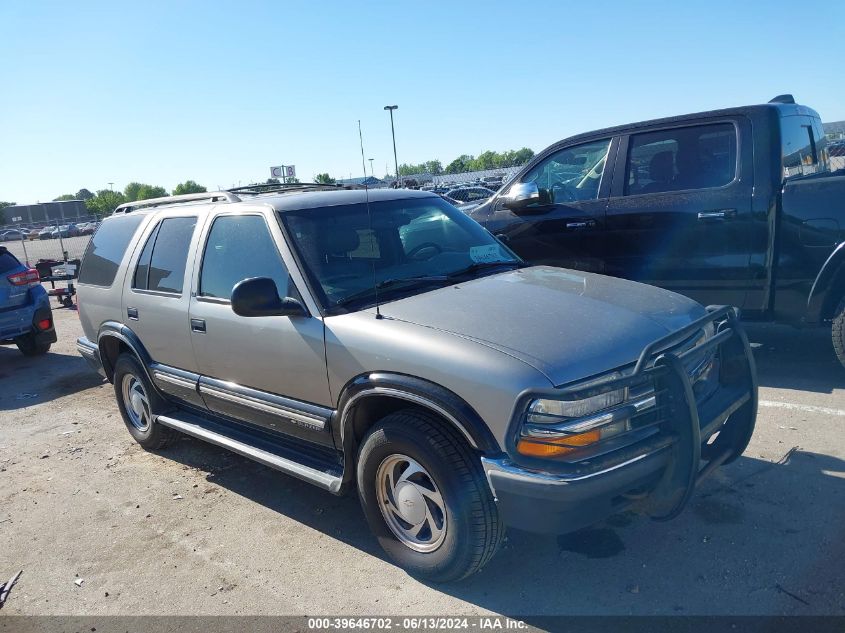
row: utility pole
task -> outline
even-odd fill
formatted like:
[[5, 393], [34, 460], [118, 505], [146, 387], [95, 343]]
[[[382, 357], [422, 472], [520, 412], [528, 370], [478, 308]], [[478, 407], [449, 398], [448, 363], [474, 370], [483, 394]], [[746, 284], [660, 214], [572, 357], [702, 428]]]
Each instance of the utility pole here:
[[383, 108], [390, 112], [391, 127], [394, 155], [396, 173], [396, 177], [397, 189], [400, 182], [398, 162], [396, 149], [395, 134], [394, 124], [393, 117], [393, 111], [398, 109], [398, 105], [390, 105]]

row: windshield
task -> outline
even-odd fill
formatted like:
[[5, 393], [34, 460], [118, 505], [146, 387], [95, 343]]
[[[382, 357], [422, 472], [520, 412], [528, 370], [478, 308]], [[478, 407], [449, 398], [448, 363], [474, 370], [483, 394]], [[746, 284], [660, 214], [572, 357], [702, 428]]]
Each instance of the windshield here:
[[372, 221], [368, 215], [366, 203], [286, 212], [280, 214], [322, 304], [331, 313], [355, 310], [374, 304], [377, 285], [380, 301], [391, 300], [401, 296], [431, 289], [457, 281], [464, 275], [477, 275], [495, 271], [506, 265], [519, 265], [521, 261], [482, 227], [440, 198], [430, 197], [371, 203]]

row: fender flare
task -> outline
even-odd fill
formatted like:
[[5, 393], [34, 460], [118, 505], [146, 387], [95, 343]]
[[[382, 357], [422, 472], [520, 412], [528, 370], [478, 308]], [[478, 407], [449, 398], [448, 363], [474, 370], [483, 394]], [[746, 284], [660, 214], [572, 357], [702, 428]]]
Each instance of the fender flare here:
[[124, 325], [115, 321], [106, 321], [101, 326], [98, 335], [97, 344], [104, 370], [111, 381], [114, 372], [114, 368], [111, 364], [104, 350], [103, 345], [104, 340], [108, 338], [116, 339], [126, 345], [133, 352], [140, 362], [145, 371], [150, 384], [155, 385], [149, 370], [152, 360], [140, 340], [134, 332]]
[[817, 322], [824, 318], [824, 312], [828, 302], [829, 294], [845, 277], [845, 242], [842, 242], [834, 249], [825, 262], [815, 279], [808, 298], [805, 318], [806, 322]]
[[476, 449], [485, 454], [496, 454], [501, 452], [501, 448], [487, 425], [475, 410], [458, 395], [442, 386], [427, 380], [403, 374], [388, 372], [372, 372], [360, 375], [348, 382], [342, 391], [338, 403], [335, 428], [339, 434], [338, 443], [342, 447], [346, 463], [353, 464], [357, 447], [352, 427], [355, 407], [365, 399], [386, 396], [402, 399], [427, 409], [443, 418]]

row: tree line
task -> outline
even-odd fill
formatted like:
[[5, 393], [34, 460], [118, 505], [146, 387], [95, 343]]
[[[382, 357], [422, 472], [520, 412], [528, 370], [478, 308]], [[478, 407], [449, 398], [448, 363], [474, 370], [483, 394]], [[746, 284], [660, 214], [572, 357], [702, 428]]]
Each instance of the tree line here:
[[[490, 151], [485, 151], [477, 156], [464, 154], [453, 160], [444, 168], [440, 160], [435, 159], [416, 164], [402, 163], [399, 167], [400, 176], [409, 176], [419, 174], [429, 174], [433, 175], [452, 174], [508, 168], [522, 165], [528, 162], [534, 156], [534, 152], [529, 148], [524, 147], [518, 150], [510, 150], [502, 152]], [[314, 178], [315, 182], [323, 184], [334, 184], [338, 181], [327, 173], [317, 173]], [[384, 175], [384, 179], [389, 180], [396, 176], [392, 172]]]
[[399, 169], [400, 176], [407, 176], [415, 174], [426, 173], [434, 175], [449, 174], [456, 174], [468, 172], [507, 168], [522, 165], [529, 161], [535, 155], [532, 149], [524, 147], [518, 150], [508, 150], [503, 152], [485, 151], [476, 156], [464, 154], [451, 161], [444, 169], [440, 160], [431, 160], [416, 164], [400, 164]]
[[54, 198], [54, 201], [74, 200], [83, 200], [87, 208], [90, 212], [99, 216], [109, 215], [118, 206], [124, 203], [161, 197], [194, 193], [203, 193], [207, 191], [206, 187], [198, 184], [192, 180], [188, 180], [183, 183], [178, 184], [173, 190], [171, 194], [163, 187], [133, 181], [128, 184], [122, 192], [109, 189], [102, 189], [94, 193], [85, 188], [80, 189], [76, 194], [64, 194]]

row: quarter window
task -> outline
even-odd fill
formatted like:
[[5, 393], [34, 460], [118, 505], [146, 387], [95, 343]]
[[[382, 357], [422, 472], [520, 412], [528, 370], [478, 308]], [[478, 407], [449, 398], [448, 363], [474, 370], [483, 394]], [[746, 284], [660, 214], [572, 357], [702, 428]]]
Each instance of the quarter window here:
[[535, 182], [540, 192], [540, 204], [560, 204], [597, 199], [611, 140], [607, 139], [561, 150], [535, 166], [522, 180], [523, 183]]
[[625, 195], [633, 195], [718, 187], [732, 182], [736, 174], [737, 141], [735, 127], [730, 122], [703, 126], [685, 127], [640, 134], [631, 135], [626, 172]]
[[133, 281], [133, 287], [139, 289], [178, 294], [182, 294], [187, 259], [190, 243], [197, 221], [196, 217], [165, 218], [149, 237], [138, 261]]
[[219, 216], [211, 227], [205, 249], [201, 270], [199, 296], [230, 300], [233, 287], [239, 282], [249, 278], [260, 277], [268, 277], [274, 280], [280, 297], [289, 296], [289, 275], [263, 217], [254, 215]]
[[83, 260], [80, 272], [79, 283], [108, 287], [113, 283], [119, 267], [128, 246], [144, 215], [122, 215], [103, 221], [90, 242]]

